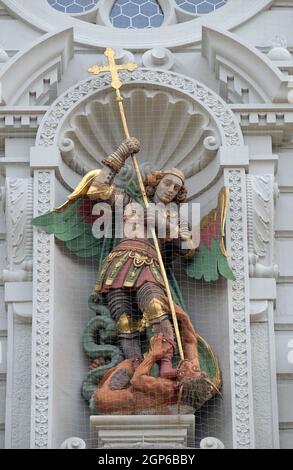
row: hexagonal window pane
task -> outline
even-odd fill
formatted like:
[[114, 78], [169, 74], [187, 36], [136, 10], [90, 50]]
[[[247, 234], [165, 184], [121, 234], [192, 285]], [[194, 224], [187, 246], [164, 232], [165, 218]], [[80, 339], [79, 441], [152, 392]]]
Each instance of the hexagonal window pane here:
[[213, 4], [206, 2], [201, 3], [203, 4], [198, 5], [197, 9], [197, 13], [200, 14], [204, 14], [209, 13], [215, 10], [215, 6]]
[[157, 5], [156, 5], [153, 3], [148, 2], [148, 3], [143, 4], [140, 9], [140, 12], [145, 15], [150, 17], [158, 13], [158, 10]]
[[163, 21], [163, 19], [164, 19], [162, 15], [158, 14], [153, 16], [150, 18], [150, 20], [151, 27], [160, 27], [162, 25]]
[[[115, 27], [136, 29], [158, 27], [162, 25], [164, 18], [163, 12], [157, 0], [116, 0], [113, 5], [110, 15], [110, 20]], [[119, 7], [121, 10], [121, 14], [118, 21], [117, 13]], [[123, 16], [125, 20], [121, 20]]]
[[122, 13], [123, 15], [128, 17], [131, 18], [139, 14], [139, 6], [130, 2], [121, 7]]
[[72, 14], [82, 13], [91, 9], [96, 6], [99, 1], [100, 0], [47, 0], [50, 5], [55, 9], [59, 11], [61, 11], [65, 13]]
[[56, 4], [57, 3], [58, 3], [62, 6], [66, 7], [72, 5], [73, 1], [74, 0], [57, 0]]
[[135, 28], [145, 28], [150, 26], [149, 19], [147, 16], [140, 14], [136, 16], [132, 19], [132, 26]]
[[120, 28], [129, 28], [131, 27], [131, 23], [129, 18], [125, 16], [121, 15], [117, 16], [118, 17], [113, 18], [113, 22], [112, 22], [115, 27]]
[[175, 0], [176, 3], [180, 8], [184, 10], [192, 13], [201, 15], [202, 14], [206, 14], [210, 13], [223, 6], [227, 3], [227, 0]]
[[92, 6], [96, 3], [91, 0], [76, 0], [76, 4], [77, 4], [84, 7]]

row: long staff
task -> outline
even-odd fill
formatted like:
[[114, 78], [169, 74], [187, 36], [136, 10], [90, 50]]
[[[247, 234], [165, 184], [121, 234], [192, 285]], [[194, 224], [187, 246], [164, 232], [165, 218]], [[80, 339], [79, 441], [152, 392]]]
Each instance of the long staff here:
[[[133, 71], [139, 66], [134, 63], [130, 63], [119, 65], [116, 64], [115, 59], [115, 51], [108, 47], [103, 54], [108, 58], [108, 66], [101, 66], [95, 65], [88, 69], [89, 73], [98, 74], [102, 72], [110, 72], [112, 79], [111, 85], [116, 91], [116, 99], [118, 104], [123, 127], [126, 138], [130, 137], [129, 131], [123, 105], [123, 98], [120, 93], [120, 88], [122, 87], [122, 83], [120, 80], [118, 72], [120, 70], [124, 70]], [[170, 308], [180, 356], [181, 360], [183, 360], [184, 356], [177, 318], [166, 272], [161, 253], [156, 233], [154, 227], [151, 228], [151, 233], [154, 243], [158, 259], [161, 272], [164, 282]], [[149, 206], [149, 202], [146, 193], [140, 170], [135, 156], [133, 153], [131, 157], [145, 206], [147, 209]]]

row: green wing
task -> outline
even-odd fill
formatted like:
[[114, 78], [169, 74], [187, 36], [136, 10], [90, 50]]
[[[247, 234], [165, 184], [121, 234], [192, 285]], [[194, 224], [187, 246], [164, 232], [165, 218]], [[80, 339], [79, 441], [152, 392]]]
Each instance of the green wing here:
[[38, 217], [34, 218], [32, 222], [34, 226], [39, 227], [49, 234], [54, 234], [55, 238], [63, 242], [68, 250], [75, 255], [82, 258], [93, 257], [99, 257], [103, 258], [110, 250], [113, 243], [112, 239], [101, 238], [99, 239], [95, 238], [92, 233], [93, 218], [91, 215], [92, 201], [85, 197], [80, 198], [71, 205], [61, 212], [52, 211]]
[[222, 276], [227, 279], [231, 280], [235, 280], [234, 275], [229, 265], [227, 257], [223, 255], [220, 249], [220, 240], [212, 240], [210, 250], [203, 242], [199, 249], [195, 254], [192, 259], [188, 261], [186, 269], [187, 275], [192, 278], [199, 279], [204, 279], [206, 282], [217, 281], [221, 275]]
[[202, 219], [201, 224], [201, 242], [193, 257], [188, 261], [186, 269], [187, 275], [192, 278], [199, 279], [203, 279], [208, 282], [217, 281], [220, 276], [230, 280], [235, 280], [234, 275], [229, 265], [227, 253], [224, 244], [224, 234], [228, 195], [227, 190], [224, 186], [219, 194], [218, 206]]

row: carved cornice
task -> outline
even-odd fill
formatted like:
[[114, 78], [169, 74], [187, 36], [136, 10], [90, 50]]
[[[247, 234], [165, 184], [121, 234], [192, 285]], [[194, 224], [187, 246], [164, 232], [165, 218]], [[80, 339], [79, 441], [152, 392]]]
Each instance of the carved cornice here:
[[293, 112], [292, 105], [283, 103], [285, 104], [253, 104], [249, 105], [245, 104], [241, 105], [235, 103], [229, 106], [236, 116], [240, 126], [243, 132], [246, 133], [258, 135], [271, 135], [273, 140], [273, 144], [277, 145], [283, 142], [290, 142], [293, 138]]
[[11, 107], [0, 107], [0, 136], [6, 137], [19, 135], [18, 134], [35, 137], [41, 122], [44, 116], [48, 110], [48, 106], [40, 107], [19, 107], [15, 106]]

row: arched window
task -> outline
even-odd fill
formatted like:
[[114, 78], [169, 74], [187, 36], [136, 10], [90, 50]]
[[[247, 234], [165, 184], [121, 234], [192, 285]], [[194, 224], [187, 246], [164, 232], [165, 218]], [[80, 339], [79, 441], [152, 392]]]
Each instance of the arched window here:
[[42, 0], [48, 2], [51, 7], [63, 13], [72, 15], [81, 20], [104, 25], [109, 27], [131, 29], [158, 28], [163, 25], [165, 26], [178, 23], [187, 22], [200, 16], [212, 13], [227, 4], [228, 0], [128, 0]]

